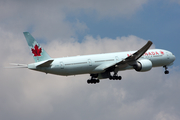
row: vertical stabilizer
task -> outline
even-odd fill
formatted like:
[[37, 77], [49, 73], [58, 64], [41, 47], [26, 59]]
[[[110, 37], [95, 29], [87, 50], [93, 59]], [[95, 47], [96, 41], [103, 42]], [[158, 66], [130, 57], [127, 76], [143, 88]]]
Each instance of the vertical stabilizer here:
[[29, 32], [23, 32], [29, 47], [32, 54], [33, 54], [33, 57], [35, 61], [36, 62], [47, 60], [52, 58], [46, 53], [46, 51], [40, 46], [41, 45], [37, 43], [37, 42]]

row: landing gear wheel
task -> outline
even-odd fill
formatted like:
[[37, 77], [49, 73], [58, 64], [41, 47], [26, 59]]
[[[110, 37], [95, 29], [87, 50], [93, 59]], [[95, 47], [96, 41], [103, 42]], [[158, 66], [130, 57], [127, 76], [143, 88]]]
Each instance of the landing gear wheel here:
[[96, 83], [96, 79], [93, 79], [92, 81], [95, 85]]
[[89, 80], [88, 78], [87, 83], [90, 84], [91, 82], [90, 78]]
[[108, 78], [111, 80], [113, 80], [113, 77], [111, 76]]
[[167, 70], [163, 73], [168, 74], [169, 74], [169, 71]]
[[164, 73], [167, 74], [169, 74], [168, 67], [167, 66], [163, 66], [165, 69]]
[[93, 79], [88, 79], [87, 82], [89, 84], [95, 84], [100, 82], [100, 80], [98, 79], [91, 78]]
[[123, 78], [120, 76], [118, 76], [118, 80], [121, 80]]
[[115, 76], [115, 80], [118, 80], [119, 78], [119, 76]]
[[96, 83], [99, 83], [101, 81], [98, 79], [97, 78]]
[[109, 79], [112, 80], [121, 80], [123, 78], [120, 76], [110, 76]]

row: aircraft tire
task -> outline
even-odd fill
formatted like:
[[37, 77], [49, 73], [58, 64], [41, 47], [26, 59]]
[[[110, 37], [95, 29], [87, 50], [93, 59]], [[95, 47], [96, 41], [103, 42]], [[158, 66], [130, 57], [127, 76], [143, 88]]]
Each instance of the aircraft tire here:
[[98, 79], [95, 81], [98, 83], [101, 81]]
[[167, 70], [163, 73], [168, 74], [169, 74], [169, 71]]
[[120, 76], [111, 76], [110, 75], [109, 80], [121, 80], [123, 78]]
[[88, 79], [87, 82], [89, 84], [95, 84], [100, 82], [100, 80], [98, 79]]
[[89, 84], [92, 82], [88, 79], [87, 82]]

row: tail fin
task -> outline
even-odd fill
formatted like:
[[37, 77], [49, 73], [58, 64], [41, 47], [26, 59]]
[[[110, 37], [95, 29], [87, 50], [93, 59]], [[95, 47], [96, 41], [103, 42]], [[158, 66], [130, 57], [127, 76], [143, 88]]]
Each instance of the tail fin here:
[[31, 52], [33, 55], [33, 57], [36, 63], [37, 62], [47, 60], [52, 58], [46, 53], [46, 51], [40, 46], [41, 45], [37, 43], [37, 42], [29, 32], [24, 32], [24, 35], [25, 37]]

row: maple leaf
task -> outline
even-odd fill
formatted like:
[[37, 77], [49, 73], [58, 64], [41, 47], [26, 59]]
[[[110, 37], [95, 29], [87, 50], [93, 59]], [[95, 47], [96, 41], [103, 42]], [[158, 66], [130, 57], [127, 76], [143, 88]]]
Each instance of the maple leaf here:
[[162, 51], [159, 52], [163, 55], [164, 55], [164, 52]]
[[35, 57], [36, 56], [41, 56], [41, 52], [42, 52], [41, 48], [38, 47], [40, 46], [35, 45], [33, 50], [33, 48], [31, 48], [31, 50]]

